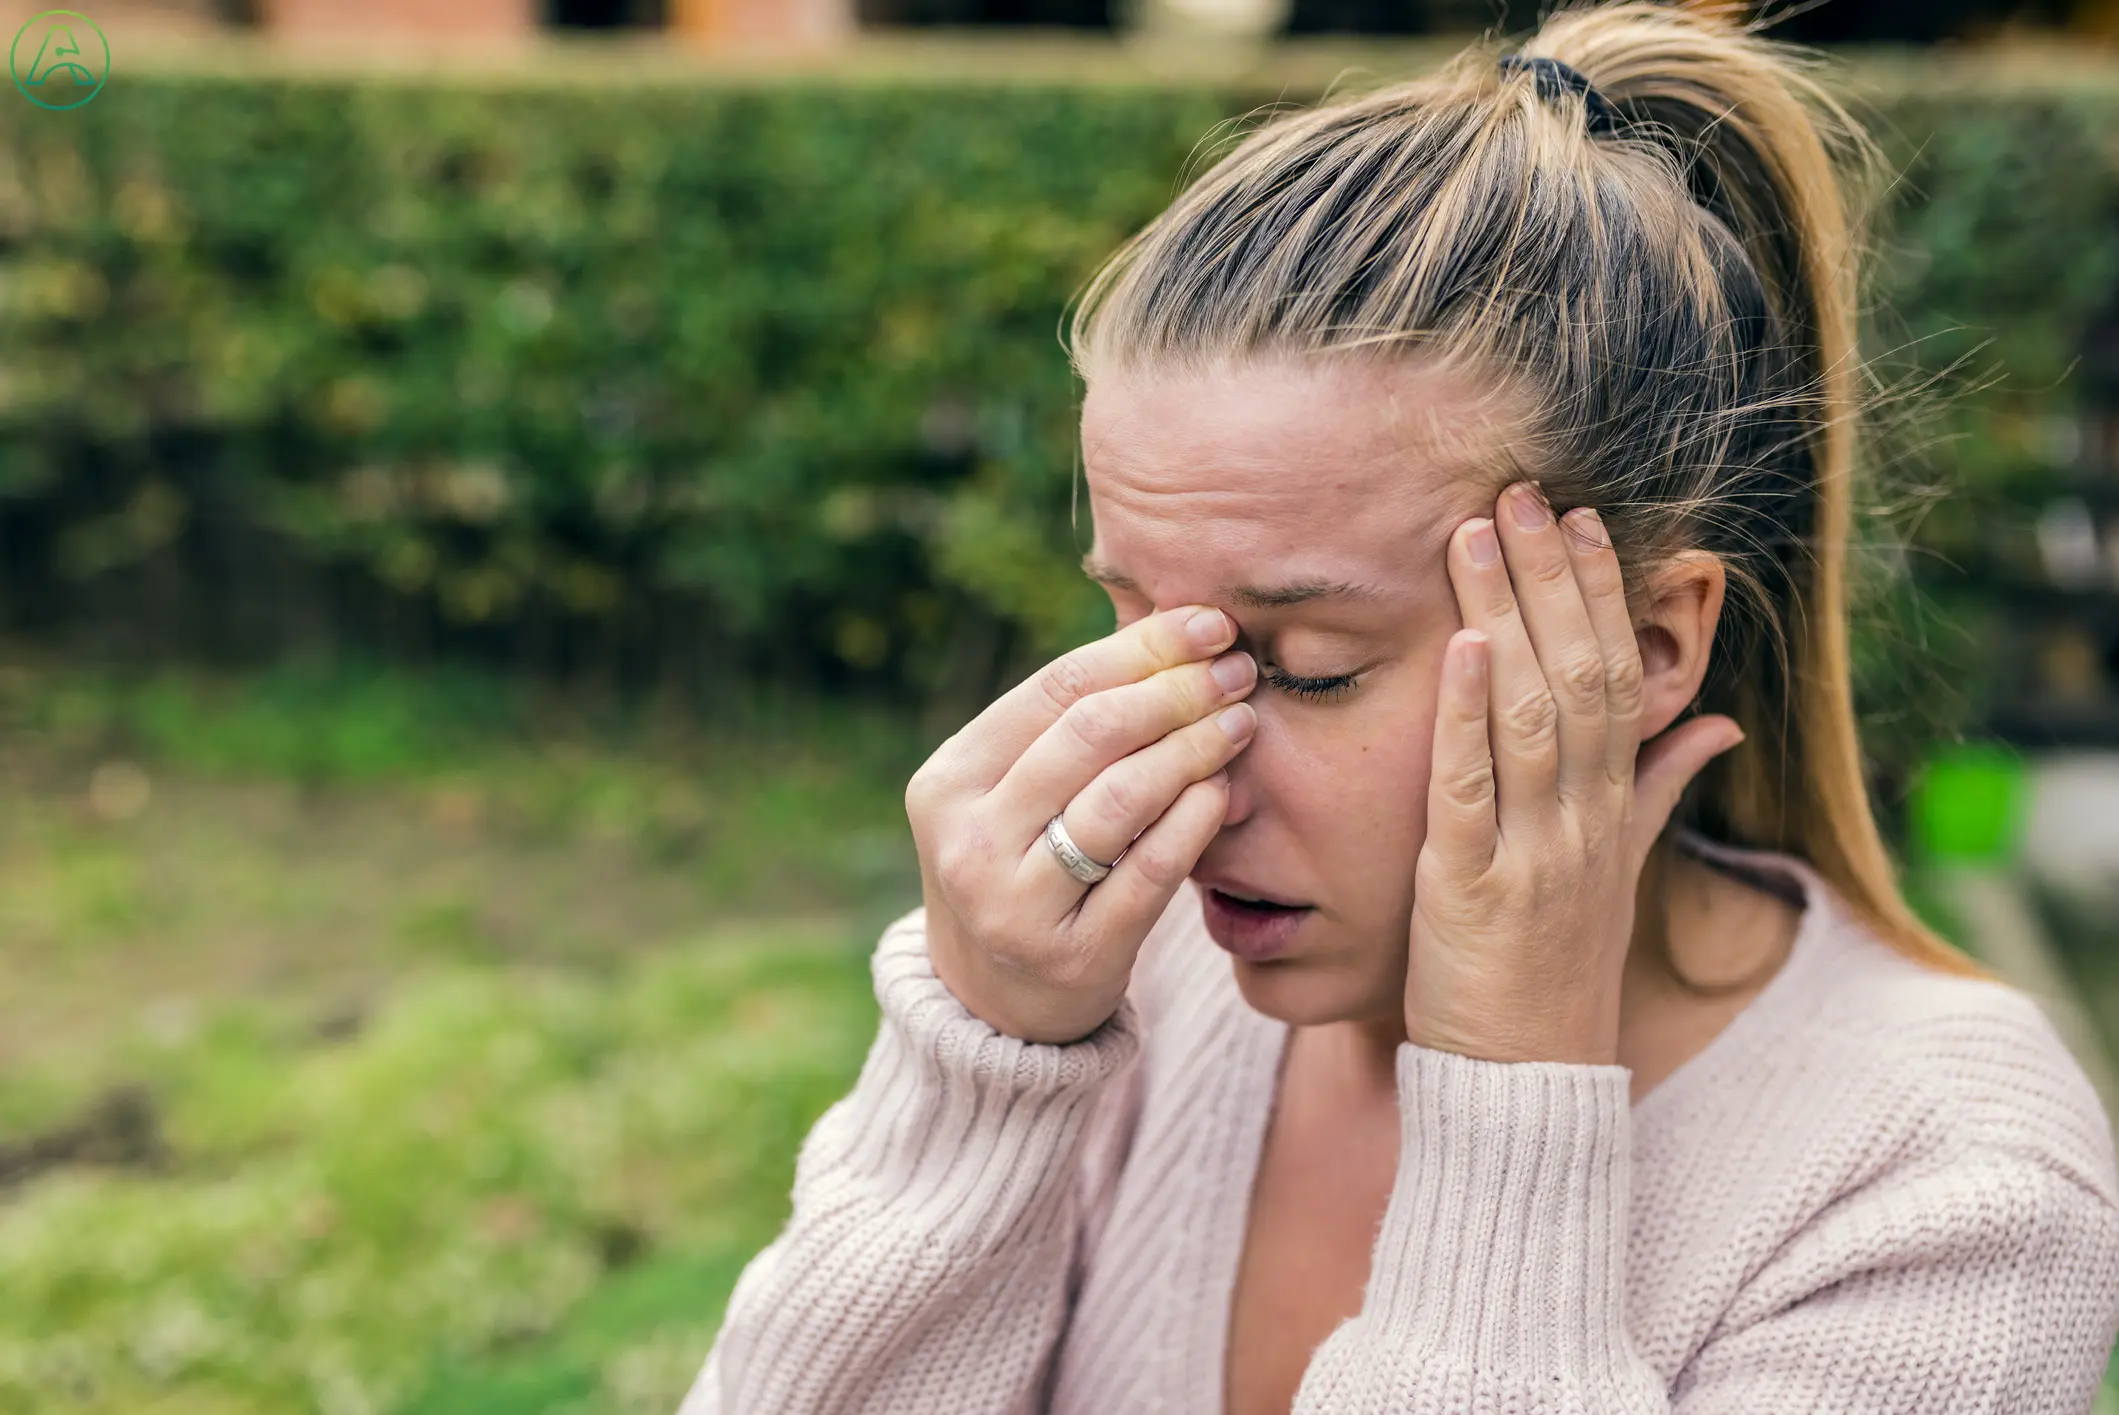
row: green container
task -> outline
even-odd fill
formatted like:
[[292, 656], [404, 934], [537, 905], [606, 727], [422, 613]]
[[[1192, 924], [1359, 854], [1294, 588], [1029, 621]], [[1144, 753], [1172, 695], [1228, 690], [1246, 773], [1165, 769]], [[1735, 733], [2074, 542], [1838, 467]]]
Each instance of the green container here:
[[2006, 747], [1995, 743], [1969, 743], [1947, 748], [1930, 760], [1917, 777], [1911, 794], [1910, 817], [1913, 844], [1921, 857], [1931, 862], [1998, 863], [2014, 859], [2019, 848], [2028, 789], [2028, 770], [2021, 756]]

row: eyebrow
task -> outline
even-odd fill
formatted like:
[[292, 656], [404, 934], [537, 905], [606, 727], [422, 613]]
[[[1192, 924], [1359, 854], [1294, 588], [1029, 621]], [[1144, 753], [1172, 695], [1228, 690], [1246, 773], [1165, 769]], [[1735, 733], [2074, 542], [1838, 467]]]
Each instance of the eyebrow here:
[[[1243, 607], [1257, 609], [1276, 609], [1325, 600], [1375, 602], [1385, 597], [1382, 590], [1370, 585], [1320, 579], [1300, 581], [1265, 587], [1244, 585], [1234, 586], [1223, 592], [1228, 600]], [[1138, 582], [1097, 559], [1092, 554], [1083, 556], [1082, 570], [1091, 580], [1118, 589], [1140, 594]]]

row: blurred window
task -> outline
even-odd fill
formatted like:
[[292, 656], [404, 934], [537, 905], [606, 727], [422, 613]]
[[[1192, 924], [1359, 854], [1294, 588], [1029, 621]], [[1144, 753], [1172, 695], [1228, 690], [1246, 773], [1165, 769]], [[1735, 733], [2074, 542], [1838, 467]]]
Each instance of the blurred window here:
[[1109, 27], [1113, 21], [1112, 0], [859, 0], [856, 13], [864, 24], [897, 25], [1016, 25], [1090, 27]]
[[658, 27], [666, 23], [665, 0], [544, 0], [545, 19], [548, 26], [563, 29], [609, 29], [633, 27]]

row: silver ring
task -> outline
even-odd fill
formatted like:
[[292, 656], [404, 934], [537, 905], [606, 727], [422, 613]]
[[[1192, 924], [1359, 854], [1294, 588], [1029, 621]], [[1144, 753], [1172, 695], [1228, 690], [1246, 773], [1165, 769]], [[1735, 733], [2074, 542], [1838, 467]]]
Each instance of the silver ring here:
[[1112, 873], [1113, 865], [1099, 862], [1090, 857], [1078, 847], [1066, 830], [1062, 813], [1053, 816], [1045, 828], [1043, 838], [1063, 868], [1076, 880], [1086, 885], [1094, 885]]

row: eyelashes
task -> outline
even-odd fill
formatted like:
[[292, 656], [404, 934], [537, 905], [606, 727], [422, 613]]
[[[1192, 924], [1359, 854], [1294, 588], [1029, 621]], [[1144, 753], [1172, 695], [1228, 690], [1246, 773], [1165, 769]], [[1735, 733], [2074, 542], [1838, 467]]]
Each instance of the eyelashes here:
[[1273, 665], [1261, 666], [1260, 675], [1264, 680], [1278, 690], [1309, 700], [1318, 701], [1335, 699], [1344, 696], [1356, 682], [1356, 675], [1349, 674], [1320, 678], [1304, 678], [1288, 674]]

